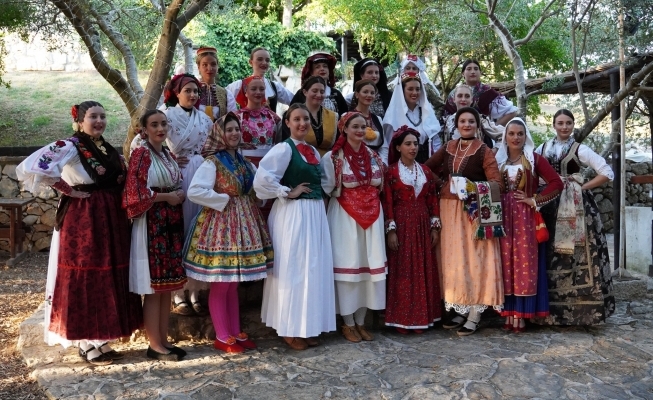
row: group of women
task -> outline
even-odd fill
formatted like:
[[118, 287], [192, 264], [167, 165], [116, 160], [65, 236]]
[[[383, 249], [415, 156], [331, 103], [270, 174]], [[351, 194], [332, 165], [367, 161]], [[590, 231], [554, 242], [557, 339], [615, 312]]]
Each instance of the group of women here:
[[[44, 147], [22, 162], [16, 171], [26, 190], [38, 191], [43, 184], [62, 192], [51, 248], [46, 291], [46, 343], [78, 346], [80, 356], [91, 363], [104, 366], [123, 356], [107, 343], [145, 326], [150, 344], [146, 356], [160, 360], [180, 360], [187, 353], [167, 340], [170, 301], [178, 313], [203, 313], [197, 290], [210, 287], [208, 307], [216, 331], [215, 348], [233, 354], [257, 347], [239, 327], [238, 283], [265, 279], [261, 317], [294, 350], [319, 345], [318, 335], [336, 329], [336, 314], [343, 316], [342, 335], [351, 342], [374, 340], [364, 323], [368, 310], [385, 310], [385, 324], [402, 334], [421, 333], [443, 318], [443, 308], [450, 312], [442, 326], [463, 336], [475, 333], [483, 311], [491, 306], [506, 317], [505, 329], [523, 332], [526, 319], [545, 324], [598, 324], [614, 310], [608, 255], [596, 206], [589, 190], [613, 178], [611, 169], [599, 155], [573, 140], [574, 115], [561, 109], [552, 121], [557, 136], [536, 150], [527, 126], [507, 99], [480, 82], [479, 62], [468, 60], [463, 67], [464, 84], [454, 90], [446, 103], [444, 130], [427, 98], [427, 91], [438, 92], [426, 76], [424, 63], [415, 56], [407, 56], [391, 93], [383, 68], [373, 59], [360, 60], [354, 68], [354, 93], [346, 98], [334, 87], [335, 57], [320, 52], [308, 58], [302, 72], [303, 86], [295, 95], [263, 77], [271, 62], [268, 50], [259, 47], [250, 54], [253, 75], [223, 88], [214, 83], [219, 64], [215, 48], [200, 48], [196, 59], [201, 80], [190, 74], [177, 74], [166, 84], [164, 106], [141, 115], [138, 134], [131, 144], [129, 165], [103, 137], [107, 113], [99, 102], [87, 101], [72, 107], [73, 136]], [[578, 172], [583, 164], [592, 167], [599, 175], [586, 183]], [[277, 102], [292, 103], [281, 118], [274, 111]], [[540, 207], [550, 239], [541, 239], [544, 224], [537, 224]]]

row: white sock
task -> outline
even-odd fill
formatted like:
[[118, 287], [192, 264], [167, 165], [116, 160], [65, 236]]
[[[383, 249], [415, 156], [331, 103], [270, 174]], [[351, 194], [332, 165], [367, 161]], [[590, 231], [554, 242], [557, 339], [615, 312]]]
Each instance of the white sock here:
[[351, 314], [347, 315], [342, 315], [345, 325], [352, 327], [354, 326], [354, 314]]

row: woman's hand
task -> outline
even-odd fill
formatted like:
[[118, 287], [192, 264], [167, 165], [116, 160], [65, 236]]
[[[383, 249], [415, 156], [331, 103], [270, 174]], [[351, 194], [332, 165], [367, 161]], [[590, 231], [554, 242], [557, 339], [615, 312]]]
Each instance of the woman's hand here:
[[174, 193], [179, 197], [180, 201], [181, 202], [182, 202], [186, 199], [186, 195], [184, 191], [181, 189], [179, 189], [175, 192]]
[[431, 247], [433, 248], [439, 241], [439, 233], [437, 230], [433, 229], [431, 231]]
[[536, 201], [533, 197], [527, 197], [525, 192], [524, 192], [520, 190], [516, 190], [514, 196], [517, 201], [517, 202], [526, 204], [534, 208], [537, 206]]
[[165, 201], [169, 204], [173, 206], [180, 205], [183, 201], [176, 192], [172, 192], [170, 193], [160, 193], [159, 196], [163, 195], [164, 197], [165, 195]]
[[397, 238], [396, 230], [392, 230], [388, 232], [387, 237], [387, 244], [389, 249], [393, 251], [397, 251], [399, 246], [398, 243], [398, 236]]
[[73, 189], [72, 189], [70, 193], [68, 195], [69, 197], [78, 198], [86, 198], [90, 197], [91, 194], [87, 192], [80, 191]]
[[310, 183], [306, 182], [300, 184], [294, 188], [289, 192], [288, 193], [287, 197], [290, 199], [294, 199], [300, 196], [301, 194], [306, 193], [310, 193], [313, 191], [307, 186]]
[[177, 163], [180, 168], [183, 167], [184, 167], [189, 163], [189, 159], [188, 157], [178, 156], [176, 159]]

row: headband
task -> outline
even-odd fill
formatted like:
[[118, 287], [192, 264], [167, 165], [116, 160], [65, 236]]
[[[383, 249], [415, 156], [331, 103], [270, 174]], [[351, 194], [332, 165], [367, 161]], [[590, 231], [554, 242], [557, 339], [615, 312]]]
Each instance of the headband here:
[[405, 72], [401, 74], [401, 79], [402, 83], [408, 80], [415, 79], [413, 80], [417, 80], [421, 82], [421, 78], [420, 78], [419, 74], [411, 71], [412, 72]]
[[198, 56], [207, 53], [212, 53], [217, 54], [217, 49], [213, 47], [201, 47], [197, 50], [196, 55]]

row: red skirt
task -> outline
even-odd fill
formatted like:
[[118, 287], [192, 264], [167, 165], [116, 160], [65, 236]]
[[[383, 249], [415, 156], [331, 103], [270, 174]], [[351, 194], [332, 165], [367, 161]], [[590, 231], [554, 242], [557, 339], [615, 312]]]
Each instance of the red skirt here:
[[394, 205], [396, 229], [399, 245], [398, 251], [387, 250], [388, 267], [386, 308], [385, 321], [386, 325], [411, 329], [424, 329], [432, 325], [441, 318], [442, 313], [438, 271], [435, 248], [431, 248], [430, 217], [426, 203], [423, 199], [409, 201], [396, 201]]
[[105, 189], [92, 192], [90, 197], [85, 199], [72, 198], [60, 229], [60, 244], [56, 280], [52, 303], [52, 309], [49, 330], [69, 340], [107, 340], [127, 336], [143, 326], [143, 316], [140, 296], [129, 292], [130, 226], [125, 212], [121, 207], [121, 191], [114, 189]]

